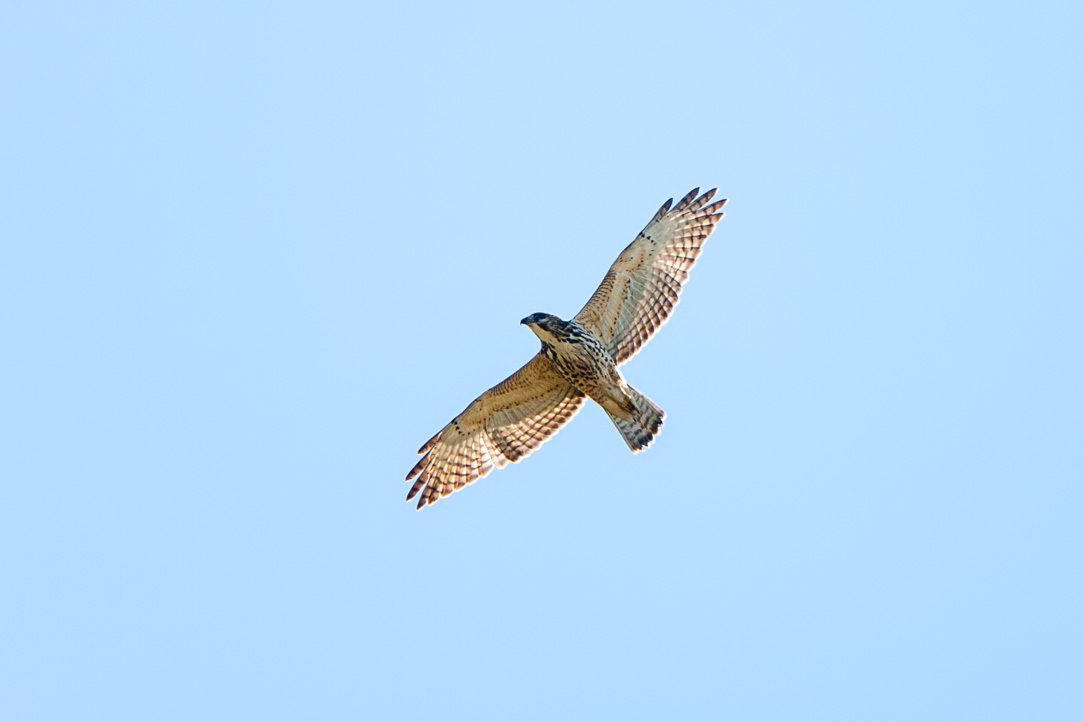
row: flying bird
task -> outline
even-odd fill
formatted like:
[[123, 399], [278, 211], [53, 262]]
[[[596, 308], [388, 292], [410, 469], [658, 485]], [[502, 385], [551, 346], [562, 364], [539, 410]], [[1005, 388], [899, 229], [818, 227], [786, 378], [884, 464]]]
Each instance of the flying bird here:
[[569, 322], [546, 313], [535, 313], [521, 320], [541, 339], [541, 350], [515, 373], [477, 398], [459, 415], [418, 450], [423, 456], [405, 478], [416, 479], [405, 499], [421, 494], [416, 507], [420, 509], [509, 463], [525, 458], [574, 416], [588, 396], [602, 406], [634, 454], [650, 446], [662, 425], [664, 412], [625, 381], [618, 367], [636, 354], [658, 328], [667, 321], [705, 241], [721, 218], [726, 199], [711, 203], [715, 188], [697, 197], [697, 187], [671, 208], [673, 199], [667, 201], [628, 247], [621, 253], [583, 309]]

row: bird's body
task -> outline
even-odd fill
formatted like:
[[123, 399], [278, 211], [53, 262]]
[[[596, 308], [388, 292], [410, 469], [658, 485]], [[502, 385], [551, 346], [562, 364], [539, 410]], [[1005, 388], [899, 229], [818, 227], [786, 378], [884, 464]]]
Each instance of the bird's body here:
[[628, 387], [615, 362], [592, 331], [572, 321], [564, 321], [555, 316], [544, 314], [534, 314], [521, 322], [530, 327], [543, 343], [541, 352], [561, 376], [612, 414], [630, 415], [632, 403], [627, 391]]
[[417, 477], [407, 497], [408, 501], [420, 492], [419, 509], [489, 473], [494, 468], [524, 458], [578, 412], [586, 396], [597, 402], [608, 414], [633, 453], [650, 446], [661, 427], [664, 412], [625, 381], [617, 366], [631, 358], [668, 318], [702, 246], [720, 218], [724, 200], [709, 205], [714, 189], [697, 198], [695, 188], [671, 210], [672, 199], [666, 202], [636, 239], [623, 251], [585, 307], [569, 321], [539, 312], [522, 320], [543, 343], [540, 352], [516, 373], [479, 397], [418, 451], [424, 455], [407, 476], [408, 481]]

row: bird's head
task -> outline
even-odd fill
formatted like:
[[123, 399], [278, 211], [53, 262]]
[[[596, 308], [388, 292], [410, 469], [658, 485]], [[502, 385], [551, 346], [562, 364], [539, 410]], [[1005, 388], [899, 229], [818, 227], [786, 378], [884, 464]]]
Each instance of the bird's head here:
[[552, 341], [554, 333], [564, 322], [556, 316], [544, 313], [535, 313], [522, 319], [521, 323], [528, 326], [542, 341]]

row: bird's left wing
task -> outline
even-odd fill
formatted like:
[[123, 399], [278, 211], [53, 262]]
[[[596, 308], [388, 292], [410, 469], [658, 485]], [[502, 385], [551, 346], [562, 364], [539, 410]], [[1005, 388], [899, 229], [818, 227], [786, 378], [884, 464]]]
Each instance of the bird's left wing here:
[[618, 257], [594, 294], [574, 320], [593, 329], [617, 364], [624, 363], [636, 353], [658, 328], [666, 322], [673, 308], [705, 241], [724, 214], [719, 212], [726, 203], [726, 199], [709, 204], [716, 190], [710, 190], [697, 198], [698, 189], [694, 189], [671, 209], [672, 199], [665, 203], [639, 235]]
[[417, 477], [406, 498], [410, 500], [421, 491], [417, 508], [431, 504], [509, 462], [515, 462], [527, 456], [577, 413], [584, 401], [584, 395], [556, 372], [550, 362], [540, 353], [509, 378], [484, 393], [418, 451], [424, 456], [407, 475], [407, 481]]

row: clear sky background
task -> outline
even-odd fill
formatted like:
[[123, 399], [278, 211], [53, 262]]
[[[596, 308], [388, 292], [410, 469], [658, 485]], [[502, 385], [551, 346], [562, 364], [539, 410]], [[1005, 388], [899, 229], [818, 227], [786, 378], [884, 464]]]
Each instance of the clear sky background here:
[[[352, 720], [403, 719], [1078, 720], [1084, 718], [1084, 329], [1082, 12], [1080, 3], [581, 4], [70, 3], [6, 2], [0, 13], [0, 575], [0, 720]], [[539, 346], [518, 320], [536, 310], [572, 316], [660, 203], [700, 185], [732, 199], [669, 324], [623, 371], [669, 415], [651, 450], [633, 457], [601, 410], [591, 404], [539, 452], [420, 513], [403, 500], [416, 449], [483, 391], [519, 367]]]

